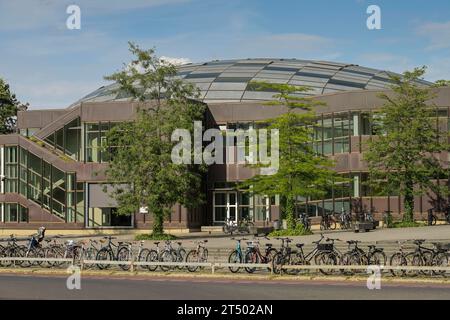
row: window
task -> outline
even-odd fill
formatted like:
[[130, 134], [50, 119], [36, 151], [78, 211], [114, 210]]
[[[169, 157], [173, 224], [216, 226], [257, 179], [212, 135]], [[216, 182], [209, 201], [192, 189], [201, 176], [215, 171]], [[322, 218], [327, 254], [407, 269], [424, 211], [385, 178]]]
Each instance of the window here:
[[11, 147], [5, 147], [4, 161], [5, 163], [5, 193], [17, 193], [18, 189], [18, 167], [17, 146]]
[[4, 222], [18, 223], [22, 222], [28, 222], [28, 208], [22, 206], [22, 205], [15, 203], [5, 203], [3, 204], [4, 210]]

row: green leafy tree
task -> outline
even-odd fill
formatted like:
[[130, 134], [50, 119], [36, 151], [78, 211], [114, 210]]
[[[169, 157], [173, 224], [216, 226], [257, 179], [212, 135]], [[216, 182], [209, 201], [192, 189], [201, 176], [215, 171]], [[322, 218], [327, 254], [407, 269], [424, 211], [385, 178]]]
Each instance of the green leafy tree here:
[[435, 81], [435, 82], [433, 86], [436, 87], [443, 87], [450, 86], [450, 80], [439, 80]]
[[16, 121], [17, 111], [20, 109], [25, 109], [29, 106], [27, 104], [23, 104], [18, 101], [15, 94], [11, 92], [9, 85], [0, 77], [0, 134], [6, 134], [14, 132]]
[[429, 88], [417, 83], [425, 73], [425, 67], [408, 71], [404, 72], [403, 76], [391, 75], [392, 85], [392, 94], [384, 93], [379, 96], [385, 101], [383, 106], [378, 112], [376, 124], [378, 135], [368, 143], [368, 151], [364, 154], [369, 170], [369, 184], [386, 194], [396, 193], [403, 197], [405, 210], [403, 220], [407, 222], [413, 222], [414, 204], [414, 196], [423, 194], [431, 189], [441, 193], [446, 191], [440, 189], [431, 180], [445, 173], [444, 167], [438, 156], [440, 152], [448, 150], [447, 135], [439, 132], [436, 123], [436, 107], [427, 103], [433, 96]]
[[199, 205], [203, 200], [201, 185], [203, 168], [195, 165], [172, 163], [171, 154], [174, 144], [171, 140], [171, 134], [176, 129], [187, 129], [193, 132], [193, 121], [203, 119], [204, 105], [189, 99], [198, 93], [192, 84], [187, 84], [175, 78], [176, 72], [175, 66], [156, 57], [153, 49], [141, 50], [137, 45], [130, 43], [130, 51], [136, 58], [122, 70], [104, 78], [116, 81], [120, 86], [118, 90], [130, 93], [135, 100], [141, 102], [135, 121], [127, 122], [115, 126], [107, 135], [108, 146], [115, 146], [111, 162], [106, 172], [108, 179], [115, 182], [112, 193], [118, 203], [118, 214], [130, 214], [145, 206], [153, 216], [153, 236], [158, 237], [164, 233], [163, 226], [164, 219], [169, 215], [173, 206], [178, 203], [190, 208]]
[[[277, 117], [263, 122], [270, 129], [279, 129], [279, 169], [274, 175], [265, 175], [259, 174], [241, 184], [240, 188], [255, 194], [280, 195], [285, 202], [284, 215], [287, 221], [288, 229], [292, 230], [296, 228], [295, 211], [295, 205], [297, 197], [322, 196], [326, 193], [326, 189], [330, 187], [337, 178], [336, 173], [330, 169], [333, 164], [330, 160], [314, 151], [312, 144], [313, 129], [316, 119], [313, 108], [321, 103], [306, 97], [300, 97], [294, 94], [309, 91], [304, 87], [282, 84], [276, 84], [261, 82], [251, 82], [255, 90], [273, 91], [278, 93], [273, 96], [276, 100], [265, 103], [277, 107], [285, 107], [286, 111]], [[261, 168], [267, 165], [258, 164], [254, 166]]]

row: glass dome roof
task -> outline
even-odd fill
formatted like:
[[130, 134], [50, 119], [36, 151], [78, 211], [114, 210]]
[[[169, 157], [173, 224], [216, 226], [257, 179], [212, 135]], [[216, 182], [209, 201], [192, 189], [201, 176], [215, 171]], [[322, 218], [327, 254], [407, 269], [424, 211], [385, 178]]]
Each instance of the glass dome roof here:
[[[263, 81], [275, 83], [289, 84], [310, 87], [310, 91], [298, 95], [318, 95], [352, 90], [375, 89], [381, 90], [389, 88], [391, 82], [389, 76], [392, 72], [384, 71], [351, 64], [324, 61], [289, 59], [238, 59], [234, 60], [217, 60], [209, 62], [188, 64], [177, 67], [178, 71], [177, 77], [196, 84], [201, 94], [200, 99], [206, 103], [223, 102], [233, 102], [267, 100], [272, 100], [273, 92], [256, 91], [249, 85], [249, 81]], [[125, 93], [116, 91], [119, 85], [113, 84], [101, 87], [77, 101], [74, 105], [84, 102], [126, 101], [131, 98]], [[424, 86], [432, 83], [421, 81]]]

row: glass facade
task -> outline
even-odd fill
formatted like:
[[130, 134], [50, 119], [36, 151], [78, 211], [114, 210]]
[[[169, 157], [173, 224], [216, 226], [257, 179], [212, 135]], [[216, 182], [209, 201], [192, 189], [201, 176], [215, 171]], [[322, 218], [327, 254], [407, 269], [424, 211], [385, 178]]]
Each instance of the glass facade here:
[[1, 222], [10, 223], [24, 223], [28, 222], [28, 209], [25, 207], [17, 203], [1, 203], [0, 206], [2, 208], [3, 212], [3, 221]]
[[4, 159], [5, 165], [5, 193], [19, 193], [28, 199], [38, 204], [52, 213], [63, 219], [67, 222], [84, 222], [84, 208], [83, 183], [76, 183], [76, 177], [75, 173], [67, 173], [62, 171], [30, 152], [20, 147], [13, 146], [11, 147], [5, 147]]
[[54, 132], [44, 139], [45, 141], [54, 147], [63, 152], [70, 157], [78, 161], [82, 160], [82, 156], [81, 151], [82, 151], [81, 130], [81, 122], [80, 118], [76, 118], [61, 128]]

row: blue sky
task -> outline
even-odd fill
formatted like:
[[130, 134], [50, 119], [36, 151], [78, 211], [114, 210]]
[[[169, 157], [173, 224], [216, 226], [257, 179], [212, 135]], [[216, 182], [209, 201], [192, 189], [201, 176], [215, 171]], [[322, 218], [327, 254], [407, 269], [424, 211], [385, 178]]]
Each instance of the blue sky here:
[[[132, 40], [144, 48], [156, 47], [158, 55], [176, 58], [184, 58], [197, 62], [215, 59], [261, 57], [312, 59], [339, 61], [399, 72], [423, 65], [428, 65], [427, 80], [450, 79], [450, 1], [446, 0], [307, 0], [277, 1], [247, 0], [243, 1], [227, 0], [69, 0], [0, 0], [0, 76], [9, 82], [21, 101], [30, 103], [31, 108], [63, 108], [104, 84], [103, 76], [115, 71], [131, 58], [127, 50], [127, 41]], [[66, 25], [66, 7], [72, 3], [81, 7], [81, 30], [67, 30]], [[367, 8], [371, 3], [381, 7], [382, 30], [370, 30], [366, 29]]]

